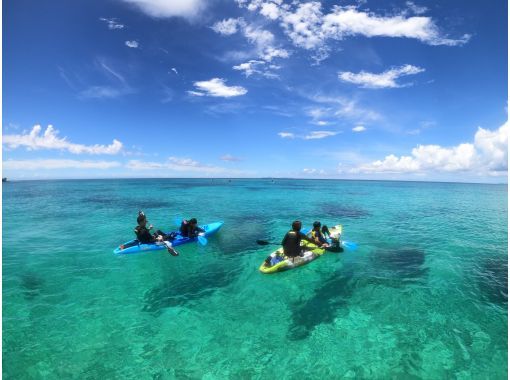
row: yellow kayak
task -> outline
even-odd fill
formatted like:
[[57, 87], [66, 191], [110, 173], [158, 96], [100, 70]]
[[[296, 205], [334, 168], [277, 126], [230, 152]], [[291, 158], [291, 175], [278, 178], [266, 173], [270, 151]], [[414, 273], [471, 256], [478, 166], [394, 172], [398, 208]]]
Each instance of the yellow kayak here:
[[[260, 272], [267, 274], [275, 273], [295, 268], [306, 264], [322, 256], [327, 250], [319, 247], [307, 241], [303, 240], [300, 245], [304, 247], [303, 256], [292, 257], [288, 257], [283, 254], [283, 247], [270, 254], [275, 257], [278, 262], [273, 265], [269, 266], [264, 261], [259, 268]], [[338, 225], [330, 229], [330, 237], [337, 239], [339, 238], [342, 232], [342, 225]]]

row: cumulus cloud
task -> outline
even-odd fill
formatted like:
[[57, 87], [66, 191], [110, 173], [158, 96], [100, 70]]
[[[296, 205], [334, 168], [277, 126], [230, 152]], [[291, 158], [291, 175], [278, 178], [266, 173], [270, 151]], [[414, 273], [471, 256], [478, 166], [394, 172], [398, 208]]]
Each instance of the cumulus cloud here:
[[[243, 18], [229, 19], [225, 19], [215, 23], [211, 28], [216, 32], [222, 35], [226, 36], [234, 34], [238, 32], [242, 33], [247, 40], [255, 46], [255, 51], [253, 55], [256, 55], [258, 59], [252, 59], [233, 67], [234, 70], [243, 70], [246, 76], [250, 76], [254, 74], [259, 74], [267, 77], [274, 78], [278, 76], [271, 70], [277, 70], [281, 67], [270, 63], [277, 58], [287, 59], [291, 54], [285, 49], [274, 46], [275, 36], [269, 31], [248, 23]], [[258, 68], [254, 69], [255, 64]]]
[[509, 123], [507, 122], [494, 132], [479, 127], [474, 137], [474, 143], [463, 143], [453, 147], [442, 147], [438, 145], [420, 145], [413, 149], [410, 156], [404, 156], [398, 157], [392, 154], [380, 160], [365, 164], [351, 170], [351, 172], [358, 173], [424, 173], [433, 171], [438, 172], [450, 172], [469, 171], [484, 175], [506, 175], [508, 170], [508, 143]]
[[190, 20], [196, 18], [201, 12], [205, 10], [207, 4], [207, 0], [185, 0], [187, 1], [179, 0], [122, 0], [125, 2], [133, 5], [149, 16], [157, 18], [182, 17]]
[[100, 20], [106, 23], [109, 29], [112, 30], [123, 29], [125, 26], [117, 21], [115, 18], [101, 18], [98, 20]]
[[243, 28], [246, 24], [243, 18], [230, 18], [226, 19], [216, 22], [211, 28], [217, 33], [224, 35], [232, 35], [236, 33]]
[[359, 126], [354, 126], [356, 127], [352, 128], [352, 131], [357, 132], [362, 132], [366, 130], [367, 129], [363, 126], [361, 125], [357, 125]]
[[29, 150], [38, 150], [42, 149], [57, 150], [64, 150], [74, 154], [103, 154], [112, 155], [117, 154], [122, 150], [123, 144], [119, 141], [114, 139], [111, 145], [86, 145], [69, 142], [66, 138], [60, 138], [57, 131], [50, 124], [43, 133], [40, 125], [35, 125], [29, 133], [5, 135], [3, 137], [3, 144], [12, 149], [20, 147], [24, 147]]
[[415, 66], [407, 64], [399, 67], [393, 68], [382, 73], [378, 74], [361, 71], [360, 73], [344, 72], [340, 72], [338, 76], [340, 80], [359, 85], [365, 88], [371, 88], [375, 89], [384, 88], [395, 88], [408, 86], [408, 84], [401, 85], [396, 82], [397, 79], [403, 76], [413, 75], [425, 71], [425, 69]]
[[197, 91], [188, 91], [189, 94], [193, 96], [202, 96], [223, 97], [227, 98], [232, 97], [245, 95], [247, 91], [244, 87], [240, 86], [227, 86], [225, 83], [225, 79], [218, 78], [214, 78], [207, 81], [200, 81], [194, 82], [194, 86], [197, 88]]
[[113, 161], [98, 161], [62, 159], [32, 159], [28, 160], [9, 160], [3, 161], [3, 170], [14, 170], [18, 171], [29, 170], [43, 170], [66, 169], [109, 169], [122, 166], [119, 162]]
[[139, 47], [139, 43], [135, 40], [130, 40], [132, 41], [127, 40], [129, 41], [125, 41], [125, 45], [130, 48], [137, 48]]
[[342, 40], [348, 37], [357, 36], [376, 37], [411, 38], [430, 45], [442, 45], [453, 46], [465, 44], [469, 40], [470, 36], [466, 34], [456, 39], [450, 38], [442, 33], [434, 21], [430, 17], [420, 16], [407, 17], [407, 13], [420, 14], [426, 12], [426, 8], [417, 6], [411, 2], [407, 3], [408, 9], [400, 14], [386, 16], [365, 10], [361, 10], [358, 6], [333, 6], [329, 13], [324, 13], [320, 2], [316, 1], [284, 3], [280, 0], [236, 0], [240, 6], [259, 13], [268, 19], [278, 21], [286, 34], [295, 46], [315, 51], [315, 59], [319, 61], [326, 58], [329, 54], [328, 40]]

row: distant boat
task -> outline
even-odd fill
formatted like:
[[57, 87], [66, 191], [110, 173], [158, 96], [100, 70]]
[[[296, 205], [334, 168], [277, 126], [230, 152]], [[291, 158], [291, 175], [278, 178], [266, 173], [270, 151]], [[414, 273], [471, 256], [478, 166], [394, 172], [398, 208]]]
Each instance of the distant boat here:
[[2, 177], [2, 182], [7, 182], [7, 178], [6, 177]]

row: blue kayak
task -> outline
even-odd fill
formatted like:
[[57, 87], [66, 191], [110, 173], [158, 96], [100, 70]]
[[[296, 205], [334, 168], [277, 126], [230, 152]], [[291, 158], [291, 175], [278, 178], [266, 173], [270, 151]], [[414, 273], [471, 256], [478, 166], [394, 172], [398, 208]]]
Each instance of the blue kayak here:
[[[157, 243], [143, 244], [136, 239], [127, 242], [116, 248], [113, 252], [117, 254], [127, 254], [143, 252], [147, 251], [160, 250], [166, 249], [165, 245], [161, 243]], [[182, 245], [188, 243], [195, 242], [199, 239], [197, 237], [193, 238], [184, 237], [180, 235], [178, 231], [174, 231], [175, 239], [171, 241], [173, 246], [177, 246]], [[199, 226], [205, 231], [205, 238], [215, 233], [222, 227], [223, 223], [222, 221]]]

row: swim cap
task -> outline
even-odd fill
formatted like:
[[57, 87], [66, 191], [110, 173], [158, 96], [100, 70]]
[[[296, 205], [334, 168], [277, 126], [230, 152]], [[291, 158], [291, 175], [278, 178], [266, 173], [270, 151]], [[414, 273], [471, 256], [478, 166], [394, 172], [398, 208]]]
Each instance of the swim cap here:
[[320, 221], [316, 221], [313, 223], [313, 227], [320, 227], [321, 225]]
[[302, 225], [301, 221], [297, 220], [292, 223], [292, 228], [294, 231], [298, 231], [300, 230]]

